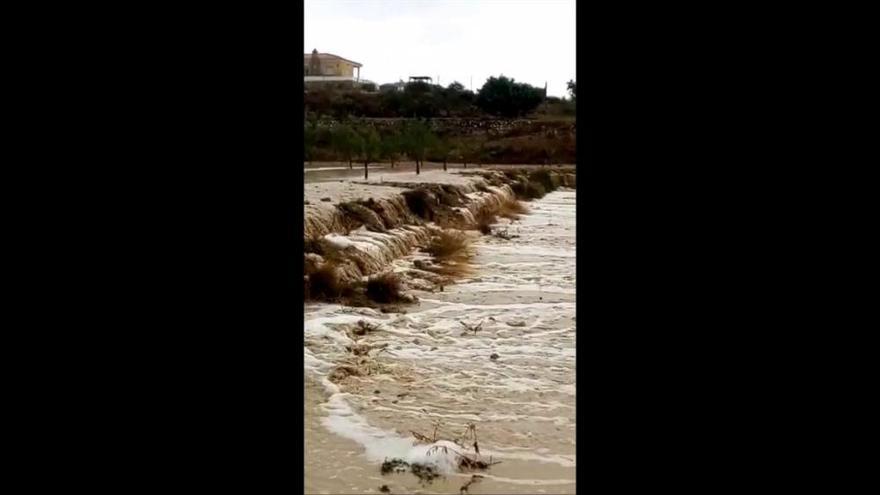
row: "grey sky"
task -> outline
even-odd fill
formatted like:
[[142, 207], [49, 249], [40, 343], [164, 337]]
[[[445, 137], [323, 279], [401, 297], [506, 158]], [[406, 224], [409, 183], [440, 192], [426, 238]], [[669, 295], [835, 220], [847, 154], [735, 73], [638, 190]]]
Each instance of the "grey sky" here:
[[456, 80], [469, 87], [473, 77], [473, 90], [478, 90], [489, 76], [504, 75], [542, 88], [547, 81], [549, 95], [562, 96], [567, 95], [566, 82], [576, 78], [575, 0], [304, 0], [304, 52], [318, 51], [331, 53], [362, 63], [361, 77], [382, 84], [416, 75], [430, 76], [445, 86]]

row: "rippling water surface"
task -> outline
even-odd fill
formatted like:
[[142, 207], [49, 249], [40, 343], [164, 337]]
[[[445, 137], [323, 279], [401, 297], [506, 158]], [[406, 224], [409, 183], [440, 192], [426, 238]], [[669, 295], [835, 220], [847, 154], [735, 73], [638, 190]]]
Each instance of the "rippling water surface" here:
[[[483, 474], [483, 480], [469, 487], [469, 493], [575, 493], [575, 244], [575, 191], [559, 190], [528, 204], [531, 211], [513, 224], [496, 226], [517, 237], [507, 240], [482, 235], [476, 243], [475, 272], [467, 279], [434, 293], [416, 292], [421, 303], [407, 308], [407, 314], [384, 314], [368, 309], [309, 303], [305, 308], [306, 426], [306, 490], [310, 493], [374, 493], [384, 483], [395, 493], [456, 493], [471, 476], [455, 473], [441, 456], [426, 457], [428, 445], [417, 443], [408, 431], [414, 430], [430, 435], [437, 423], [442, 437], [459, 435], [470, 422], [477, 426], [481, 455], [502, 461]], [[384, 459], [394, 457], [435, 464], [448, 475], [424, 486], [412, 474], [379, 475], [379, 466]], [[350, 346], [365, 344], [384, 351], [369, 353], [373, 372], [367, 376], [351, 377], [336, 385], [326, 375], [337, 365], [351, 358]], [[380, 330], [353, 340], [346, 331], [359, 320], [383, 324]], [[479, 332], [466, 332], [462, 322], [472, 326], [482, 322]], [[394, 262], [401, 266], [410, 265], [414, 256]]]

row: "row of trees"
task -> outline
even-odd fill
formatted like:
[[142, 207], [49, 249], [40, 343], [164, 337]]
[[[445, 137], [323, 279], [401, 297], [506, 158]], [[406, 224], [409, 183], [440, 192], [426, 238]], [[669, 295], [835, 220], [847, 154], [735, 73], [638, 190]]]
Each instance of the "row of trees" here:
[[304, 159], [309, 163], [318, 147], [332, 150], [339, 157], [347, 160], [351, 169], [355, 160], [364, 163], [364, 176], [368, 179], [368, 164], [383, 161], [390, 161], [392, 169], [404, 156], [416, 162], [416, 171], [418, 175], [425, 160], [442, 161], [445, 171], [449, 159], [465, 159], [464, 165], [467, 166], [466, 158], [476, 152], [478, 145], [460, 141], [455, 142], [437, 135], [424, 123], [419, 121], [408, 122], [394, 131], [381, 134], [372, 126], [366, 125], [356, 127], [349, 124], [339, 125], [332, 129], [320, 129], [315, 121], [306, 123], [304, 139]]
[[[545, 101], [544, 90], [503, 76], [489, 78], [476, 94], [456, 81], [446, 87], [420, 82], [413, 82], [405, 85], [402, 91], [394, 85], [382, 85], [380, 93], [369, 93], [357, 91], [311, 90], [305, 94], [306, 111], [320, 115], [329, 115], [340, 119], [350, 115], [364, 117], [411, 118], [454, 117], [476, 117], [484, 115], [503, 117], [519, 117], [530, 114]], [[573, 99], [575, 94], [573, 81], [568, 84]]]

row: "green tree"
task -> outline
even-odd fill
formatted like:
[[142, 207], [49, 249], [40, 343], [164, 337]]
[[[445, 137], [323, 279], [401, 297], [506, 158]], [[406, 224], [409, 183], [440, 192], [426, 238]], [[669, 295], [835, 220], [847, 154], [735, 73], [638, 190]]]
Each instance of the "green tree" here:
[[405, 148], [407, 152], [416, 162], [416, 175], [420, 174], [421, 165], [427, 154], [434, 144], [436, 138], [427, 125], [420, 121], [416, 121], [408, 125], [404, 133], [404, 138]]
[[464, 140], [459, 143], [458, 148], [458, 155], [463, 162], [464, 168], [467, 168], [468, 162], [471, 158], [471, 157], [476, 156], [479, 151], [479, 145], [473, 141], [468, 140]]
[[315, 142], [316, 135], [314, 130], [311, 126], [307, 124], [304, 129], [304, 157], [305, 161], [311, 164], [312, 156], [314, 152]]
[[376, 162], [379, 158], [382, 150], [382, 142], [378, 133], [372, 126], [365, 126], [359, 134], [360, 155], [364, 161], [364, 178], [368, 179], [368, 164]]
[[480, 90], [477, 96], [477, 106], [485, 112], [495, 115], [507, 117], [514, 117], [524, 115], [536, 109], [543, 100], [543, 90], [524, 83], [516, 83], [513, 78], [502, 77], [490, 77]]
[[457, 81], [456, 81], [452, 83], [446, 88], [451, 92], [456, 93], [460, 93], [465, 91], [465, 88], [462, 84]]
[[401, 140], [399, 135], [393, 132], [381, 137], [381, 150], [380, 154], [382, 158], [390, 160], [392, 169], [394, 168], [395, 162], [398, 158], [402, 150], [401, 147]]
[[350, 168], [353, 168], [352, 161], [354, 154], [359, 150], [359, 137], [355, 131], [347, 124], [340, 124], [333, 132], [331, 136], [331, 146], [341, 156], [348, 160]]
[[451, 142], [443, 138], [439, 137], [434, 140], [430, 151], [434, 157], [443, 162], [443, 170], [447, 172], [447, 165], [448, 159], [454, 150]]
[[567, 84], [567, 88], [570, 94], [573, 101], [576, 101], [576, 83], [574, 80], [570, 80]]

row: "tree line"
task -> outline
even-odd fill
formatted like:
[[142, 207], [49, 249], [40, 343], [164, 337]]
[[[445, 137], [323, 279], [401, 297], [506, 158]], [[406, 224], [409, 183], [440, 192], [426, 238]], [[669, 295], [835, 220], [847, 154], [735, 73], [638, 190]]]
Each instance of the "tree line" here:
[[[327, 115], [339, 119], [349, 116], [381, 118], [481, 117], [486, 116], [511, 118], [524, 116], [533, 112], [547, 100], [560, 101], [555, 98], [545, 98], [544, 90], [503, 76], [490, 77], [476, 93], [467, 89], [460, 82], [454, 82], [447, 87], [421, 82], [407, 83], [401, 91], [397, 85], [390, 84], [382, 85], [378, 94], [354, 90], [345, 91], [329, 89], [308, 90], [305, 95], [306, 112], [318, 115]], [[574, 82], [569, 82], [568, 87], [573, 100], [575, 95]]]
[[466, 168], [468, 158], [479, 155], [482, 145], [464, 140], [456, 140], [433, 132], [427, 124], [421, 121], [411, 121], [405, 122], [383, 133], [378, 132], [376, 128], [367, 124], [356, 125], [349, 123], [342, 123], [329, 129], [319, 127], [316, 119], [306, 122], [304, 138], [304, 160], [309, 163], [314, 157], [318, 149], [330, 151], [336, 158], [348, 161], [349, 167], [353, 169], [354, 162], [363, 163], [365, 178], [368, 178], [368, 164], [389, 161], [393, 169], [398, 161], [406, 158], [416, 163], [416, 174], [419, 174], [425, 159], [442, 163], [445, 171], [449, 160], [461, 160]]

